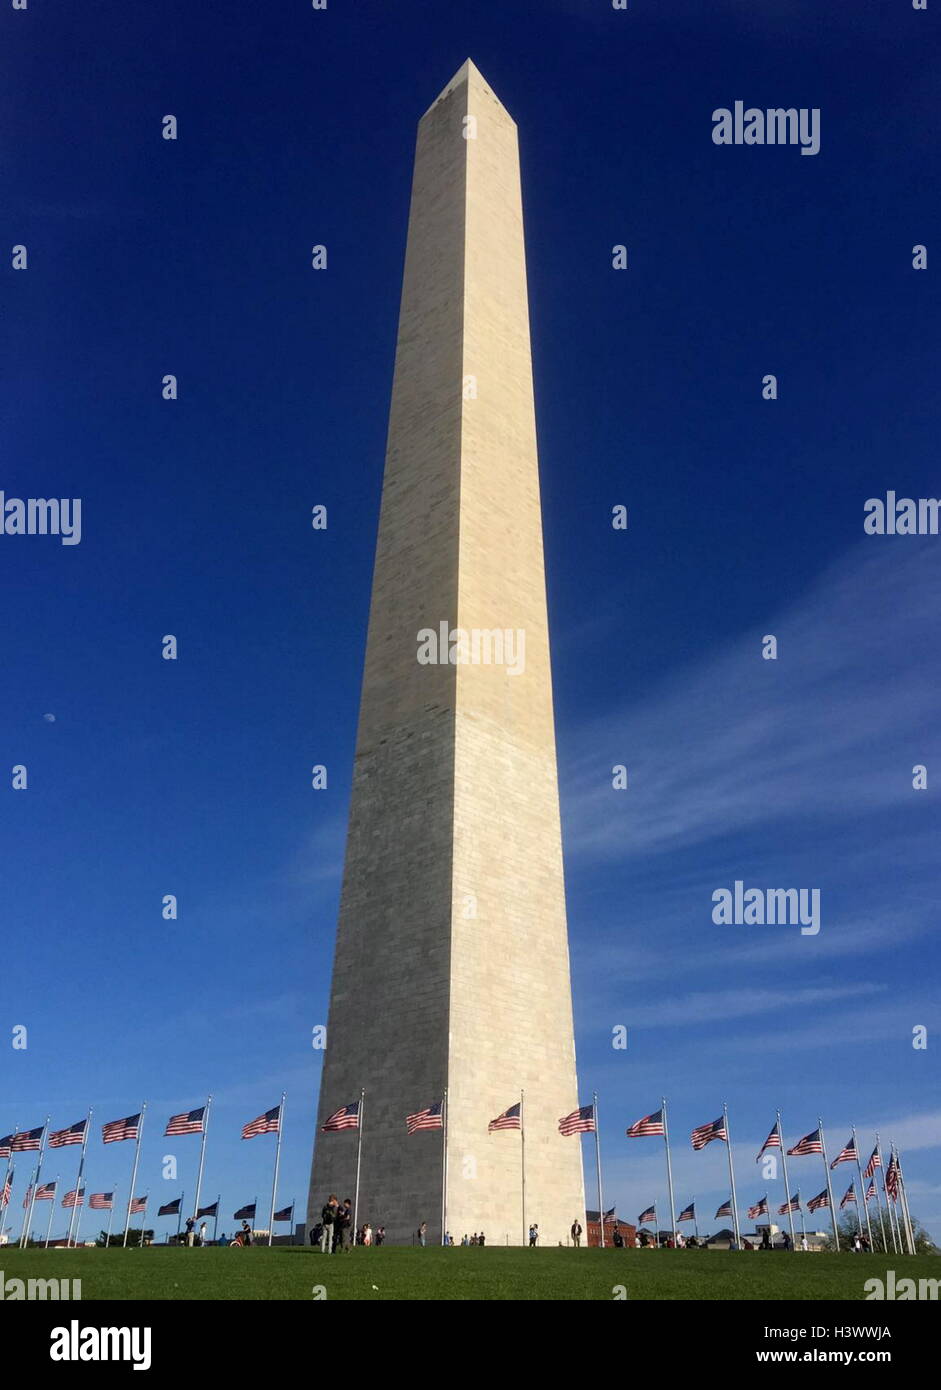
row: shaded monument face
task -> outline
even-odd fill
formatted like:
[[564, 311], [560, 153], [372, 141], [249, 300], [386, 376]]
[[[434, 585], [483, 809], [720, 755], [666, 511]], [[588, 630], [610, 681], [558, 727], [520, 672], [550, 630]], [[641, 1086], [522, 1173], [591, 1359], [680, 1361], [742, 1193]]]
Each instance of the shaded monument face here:
[[[486, 1231], [488, 1244], [526, 1244], [529, 1223], [538, 1222], [543, 1245], [566, 1240], [574, 1214], [585, 1213], [580, 1142], [558, 1134], [558, 1120], [578, 1105], [564, 894], [516, 125], [471, 62], [466, 63], [419, 125], [388, 440], [342, 894], [308, 1217], [314, 1224], [329, 1193], [353, 1193], [359, 1134], [355, 1128], [322, 1135], [319, 1127], [339, 1108], [364, 1098], [358, 1219], [385, 1225], [390, 1242], [407, 1241], [427, 1221], [429, 1243], [440, 1242], [444, 1200], [449, 1231]], [[406, 1133], [405, 1117], [441, 1101], [447, 1091], [447, 1130]], [[487, 1131], [489, 1122], [521, 1099], [524, 1130]]]

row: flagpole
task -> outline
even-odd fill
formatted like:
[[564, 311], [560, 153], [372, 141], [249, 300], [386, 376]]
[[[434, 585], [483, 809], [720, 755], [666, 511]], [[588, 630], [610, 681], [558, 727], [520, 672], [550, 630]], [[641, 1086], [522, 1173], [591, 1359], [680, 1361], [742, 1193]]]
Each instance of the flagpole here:
[[30, 1200], [24, 1230], [21, 1239], [21, 1247], [26, 1248], [28, 1241], [35, 1199], [35, 1191], [38, 1183], [43, 1161], [50, 1117], [47, 1115], [41, 1138], [35, 1174], [35, 1178], [30, 1196]]
[[109, 1210], [109, 1218], [105, 1245], [105, 1249], [110, 1248], [110, 1240], [113, 1218], [114, 1196], [115, 1188], [112, 1192], [112, 1198], [111, 1207]]
[[145, 1232], [146, 1214], [149, 1197], [149, 1188], [144, 1198], [144, 1206], [143, 1210], [140, 1214], [142, 1219], [141, 1232], [138, 1248], [143, 1248], [145, 1236]]
[[27, 1228], [27, 1224], [29, 1217], [29, 1198], [33, 1184], [36, 1171], [34, 1167], [30, 1172], [30, 1177], [26, 1195], [24, 1198], [24, 1213], [23, 1224], [18, 1244], [22, 1248], [24, 1245], [24, 1239]]
[[659, 1249], [660, 1245], [659, 1238], [659, 1222], [656, 1199], [653, 1204], [655, 1231], [655, 1248]]
[[[872, 1175], [872, 1182], [877, 1202], [883, 1246], [883, 1252], [888, 1254], [888, 1241], [886, 1236], [882, 1202], [876, 1177], [876, 1170], [874, 1167]], [[878, 1150], [879, 1136], [877, 1132], [876, 1136], [875, 1151], [878, 1157]], [[881, 1168], [881, 1161], [879, 1165]]]
[[279, 1108], [279, 1117], [272, 1192], [268, 1242], [270, 1248], [273, 1243], [273, 1235], [274, 1217], [279, 1169], [285, 1102], [286, 1093], [282, 1092], [281, 1102]]
[[[882, 1181], [882, 1185], [886, 1200], [886, 1210], [893, 1247], [893, 1252], [899, 1254], [895, 1228], [893, 1222], [893, 1215], [889, 1196], [885, 1181], [885, 1168], [882, 1158], [880, 1140], [880, 1135], [876, 1131], [876, 1150], [879, 1160], [878, 1167]], [[886, 1243], [884, 1252], [888, 1253], [888, 1247]]]
[[179, 1237], [182, 1221], [182, 1216], [183, 1204], [185, 1197], [185, 1191], [181, 1192], [181, 1197], [178, 1210], [178, 1218], [177, 1237]]
[[723, 1103], [723, 1113], [727, 1147], [733, 1210], [733, 1223], [737, 1248], [741, 1251], [741, 1239], [737, 1205], [737, 1198], [734, 1175], [734, 1168], [732, 1154], [732, 1143], [729, 1125], [727, 1104]]
[[[6, 1193], [6, 1183], [11, 1180], [14, 1168], [13, 1151], [12, 1147], [13, 1139], [18, 1131], [15, 1124], [10, 1136], [11, 1146], [7, 1158], [7, 1163], [2, 1192]], [[5, 1204], [0, 1203], [0, 1236], [2, 1236], [9, 1213], [10, 1204], [8, 1200]]]
[[360, 1186], [362, 1142], [364, 1129], [365, 1097], [365, 1087], [361, 1091], [359, 1115], [355, 1185], [354, 1194], [354, 1242], [356, 1229], [358, 1228], [358, 1213]]
[[[521, 1088], [520, 1113], [521, 1153], [521, 1206], [523, 1247], [527, 1247], [526, 1207], [525, 1190], [525, 1130], [524, 1107], [524, 1092]], [[603, 1226], [603, 1213], [602, 1215], [602, 1228]]]
[[780, 1111], [776, 1111], [778, 1136], [781, 1155], [785, 1189], [785, 1194], [792, 1253], [795, 1247], [795, 1236], [788, 1177], [786, 1163], [786, 1153]]
[[830, 1207], [836, 1254], [840, 1252], [840, 1246], [836, 1207], [834, 1203], [828, 1158], [826, 1149], [822, 1118], [818, 1116], [818, 1125], [820, 1136], [822, 1153], [825, 1169], [828, 1196]]
[[50, 1203], [50, 1214], [47, 1229], [44, 1248], [48, 1249], [51, 1233], [51, 1229], [57, 1198], [58, 1184], [59, 1178], [58, 1174], [53, 1186], [54, 1189], [52, 1199]]
[[602, 1173], [600, 1149], [600, 1136], [597, 1092], [593, 1092], [593, 1099], [596, 1157], [597, 1178], [599, 1209], [601, 1220], [601, 1234], [600, 1243], [602, 1249], [605, 1245], [604, 1234], [604, 1210], [602, 1180]]
[[866, 1190], [861, 1167], [858, 1142], [857, 1139], [855, 1126], [852, 1126], [853, 1145], [855, 1153], [856, 1163], [860, 1184], [862, 1202], [865, 1209], [865, 1213], [867, 1232], [867, 1236], [871, 1251], [872, 1247], [872, 1233], [866, 1196]]
[[199, 1205], [204, 1164], [204, 1158], [212, 1098], [209, 1093], [205, 1109], [197, 1179], [197, 1183], [194, 1207], [194, 1225]]
[[909, 1253], [915, 1256], [916, 1250], [907, 1197], [907, 1192], [904, 1181], [899, 1152], [896, 1147], [895, 1151], [896, 1167], [899, 1183], [903, 1221], [909, 1247]]
[[442, 1202], [441, 1225], [441, 1245], [445, 1243], [447, 1228], [448, 1182], [448, 1149], [447, 1145], [448, 1129], [448, 1089], [445, 1088], [442, 1108], [443, 1112], [442, 1123], [443, 1166], [442, 1171]]
[[74, 1244], [77, 1249], [78, 1238], [82, 1213], [82, 1208], [84, 1201], [83, 1189], [79, 1188], [76, 1191], [76, 1204], [73, 1211], [78, 1213], [75, 1229], [75, 1235]]
[[[76, 1189], [77, 1193], [81, 1191], [87, 1142], [91, 1126], [91, 1118], [93, 1111], [89, 1109], [86, 1121], [81, 1150]], [[72, 1243], [73, 1227], [78, 1209], [77, 1205], [72, 1207], [67, 1237], [67, 1249]]]
[[675, 1210], [675, 1204], [669, 1143], [669, 1137], [667, 1115], [667, 1102], [665, 1097], [661, 1097], [661, 1101], [665, 1143], [671, 1218], [671, 1223], [674, 1247], [676, 1247], [677, 1239], [677, 1228]]
[[131, 1178], [131, 1185], [129, 1195], [122, 1248], [126, 1249], [131, 1212], [131, 1206], [134, 1199], [143, 1128], [147, 1103], [143, 1102], [140, 1114], [135, 1152], [135, 1156]]

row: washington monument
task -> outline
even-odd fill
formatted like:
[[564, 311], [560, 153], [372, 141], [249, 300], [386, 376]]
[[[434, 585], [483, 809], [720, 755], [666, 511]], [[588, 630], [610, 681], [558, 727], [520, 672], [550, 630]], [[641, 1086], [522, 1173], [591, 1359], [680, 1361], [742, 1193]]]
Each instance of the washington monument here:
[[[489, 1244], [522, 1244], [529, 1224], [538, 1223], [542, 1244], [556, 1245], [585, 1212], [580, 1140], [559, 1135], [558, 1122], [578, 1105], [562, 859], [517, 135], [515, 123], [474, 65], [467, 61], [419, 123], [343, 883], [308, 1209], [309, 1230], [329, 1194], [353, 1195], [361, 1139], [358, 1221], [385, 1225], [389, 1242], [407, 1242], [425, 1221], [430, 1242], [483, 1230]], [[362, 1131], [319, 1132], [327, 1117], [363, 1094]], [[446, 1097], [447, 1128], [407, 1133], [405, 1120]], [[522, 1100], [522, 1128], [488, 1132], [489, 1122]]]

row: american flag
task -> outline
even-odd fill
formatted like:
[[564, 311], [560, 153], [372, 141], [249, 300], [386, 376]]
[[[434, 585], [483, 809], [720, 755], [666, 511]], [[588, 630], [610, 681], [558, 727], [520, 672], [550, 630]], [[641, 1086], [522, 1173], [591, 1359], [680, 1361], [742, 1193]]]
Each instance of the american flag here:
[[443, 1128], [443, 1101], [439, 1101], [420, 1111], [406, 1117], [407, 1133], [410, 1135], [423, 1130], [438, 1129]]
[[855, 1161], [856, 1157], [856, 1148], [855, 1137], [851, 1137], [847, 1144], [834, 1159], [830, 1164], [831, 1170], [844, 1161]]
[[290, 1222], [293, 1218], [294, 1207], [293, 1204], [274, 1212], [274, 1222]]
[[688, 1205], [679, 1215], [677, 1218], [677, 1222], [689, 1221], [691, 1220], [695, 1221], [695, 1203], [693, 1202]]
[[145, 1212], [148, 1200], [147, 1196], [134, 1198], [131, 1203], [130, 1210], [130, 1214], [141, 1214]]
[[899, 1187], [899, 1173], [896, 1155], [893, 1153], [885, 1170], [885, 1175], [884, 1179], [886, 1191], [893, 1200], [897, 1199]]
[[83, 1144], [87, 1127], [87, 1118], [74, 1124], [66, 1129], [50, 1133], [48, 1139], [48, 1147], [55, 1148]]
[[777, 1123], [776, 1123], [761, 1148], [756, 1158], [756, 1163], [760, 1160], [765, 1151], [771, 1148], [781, 1147], [781, 1140]]
[[158, 1207], [158, 1216], [171, 1216], [178, 1215], [180, 1212], [182, 1197]]
[[840, 1207], [841, 1211], [848, 1203], [857, 1203], [857, 1196], [855, 1190], [855, 1185], [851, 1183], [851, 1184], [842, 1198], [840, 1202]]
[[69, 1191], [63, 1200], [61, 1205], [65, 1208], [73, 1208], [83, 1205], [85, 1188]]
[[104, 1143], [117, 1142], [127, 1140], [136, 1140], [139, 1136], [140, 1112], [138, 1114], [104, 1124], [102, 1131], [102, 1139]]
[[870, 1200], [877, 1199], [877, 1191], [874, 1179], [869, 1184], [869, 1186], [866, 1191], [865, 1198], [867, 1204]]
[[823, 1153], [819, 1129], [805, 1136], [792, 1148], [787, 1151], [787, 1156], [798, 1156]]
[[6, 1178], [2, 1192], [0, 1195], [0, 1210], [9, 1204], [12, 1188], [13, 1173], [11, 1172]]
[[785, 1215], [789, 1212], [800, 1211], [800, 1196], [799, 1191], [788, 1201], [778, 1207], [778, 1215]]
[[714, 1121], [700, 1126], [692, 1131], [691, 1139], [693, 1150], [700, 1150], [713, 1140], [719, 1139], [724, 1141], [728, 1139], [723, 1116]]
[[11, 1154], [12, 1150], [12, 1144], [15, 1136], [12, 1133], [0, 1138], [0, 1157], [8, 1158]]
[[638, 1224], [642, 1225], [648, 1222], [656, 1222], [656, 1211], [654, 1206], [650, 1206], [638, 1216]]
[[50, 1200], [54, 1200], [56, 1193], [57, 1182], [43, 1184], [36, 1189], [34, 1201]]
[[218, 1213], [219, 1200], [217, 1199], [214, 1203], [208, 1206], [199, 1208], [196, 1214], [197, 1219], [204, 1217], [216, 1217]]
[[256, 1213], [256, 1203], [244, 1206], [236, 1211], [233, 1215], [234, 1219], [249, 1220], [254, 1220]]
[[499, 1130], [522, 1129], [521, 1114], [521, 1102], [517, 1102], [489, 1123], [488, 1133]]
[[106, 1193], [96, 1193], [91, 1195], [89, 1203], [90, 1210], [113, 1210], [113, 1192]]
[[594, 1132], [596, 1128], [594, 1104], [581, 1107], [565, 1117], [560, 1118], [558, 1125], [560, 1134], [564, 1136], [570, 1136], [581, 1133]]
[[25, 1210], [29, 1207], [34, 1185], [30, 1183], [27, 1188], [24, 1197], [22, 1205], [24, 1210]]
[[40, 1149], [45, 1125], [32, 1130], [17, 1133], [12, 1137], [11, 1148], [12, 1153]]
[[280, 1114], [281, 1108], [280, 1104], [242, 1127], [242, 1140], [269, 1133], [278, 1133], [280, 1128]]
[[754, 1205], [748, 1208], [748, 1215], [749, 1219], [754, 1219], [763, 1214], [768, 1214], [768, 1210], [767, 1195]]
[[603, 1213], [603, 1220], [616, 1220], [616, 1206]]
[[360, 1102], [358, 1101], [342, 1107], [331, 1115], [321, 1127], [321, 1132], [332, 1132], [359, 1127], [359, 1116]]
[[626, 1133], [627, 1137], [642, 1137], [664, 1135], [665, 1131], [663, 1120], [663, 1114], [662, 1110], [646, 1116], [627, 1129]]
[[874, 1148], [864, 1173], [865, 1177], [869, 1178], [873, 1177], [876, 1169], [882, 1166], [881, 1158], [878, 1147]]
[[725, 1218], [731, 1218], [732, 1216], [731, 1197], [717, 1209], [714, 1219]]
[[808, 1201], [807, 1206], [808, 1211], [811, 1212], [821, 1208], [828, 1208], [830, 1204], [827, 1190], [825, 1189], [815, 1197]]
[[165, 1136], [178, 1135], [184, 1135], [203, 1132], [203, 1120], [206, 1107], [203, 1106], [193, 1110], [172, 1116], [168, 1122], [165, 1132]]

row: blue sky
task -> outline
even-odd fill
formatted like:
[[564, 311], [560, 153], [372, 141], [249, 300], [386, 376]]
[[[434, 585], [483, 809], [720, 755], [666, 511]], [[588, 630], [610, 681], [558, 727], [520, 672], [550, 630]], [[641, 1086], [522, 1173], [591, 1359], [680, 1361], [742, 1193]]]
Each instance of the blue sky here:
[[[634, 0], [625, 14], [600, 1], [381, 4], [137, 6], [101, 1], [3, 12], [5, 243], [28, 245], [29, 270], [4, 272], [6, 496], [81, 496], [82, 544], [0, 535], [6, 657], [0, 686], [4, 764], [29, 766], [29, 790], [0, 792], [5, 951], [1, 971], [4, 1025], [26, 1024], [30, 1045], [2, 1062], [3, 1125], [72, 1124], [91, 1103], [97, 1125], [150, 1103], [139, 1185], [165, 1201], [194, 1186], [198, 1140], [160, 1140], [167, 1116], [215, 1094], [203, 1194], [228, 1212], [269, 1190], [272, 1140], [239, 1141], [240, 1126], [289, 1092], [280, 1200], [304, 1199], [319, 1071], [310, 1029], [325, 1020], [382, 466], [416, 120], [469, 54], [516, 118], [520, 130], [581, 1097], [600, 1092], [607, 1199], [629, 1218], [664, 1193], [662, 1146], [623, 1138], [624, 1127], [670, 1097], [677, 1199], [710, 1212], [728, 1195], [723, 1153], [691, 1153], [687, 1133], [729, 1103], [743, 1206], [763, 1194], [753, 1159], [780, 1106], [791, 1143], [823, 1117], [834, 1152], [857, 1124], [865, 1153], [876, 1128], [903, 1147], [913, 1210], [941, 1238], [937, 1064], [939, 537], [865, 537], [862, 505], [872, 495], [937, 496], [937, 296], [932, 271], [913, 271], [911, 249], [937, 225], [935, 14], [884, 1], [864, 7]], [[711, 894], [734, 883], [821, 888], [822, 931], [713, 925]], [[714, 146], [711, 112], [745, 104], [821, 108], [821, 151]], [[89, 1149], [88, 1185], [127, 1194], [131, 1145]], [[819, 1160], [797, 1159], [791, 1179], [809, 1197], [823, 1185]], [[310, 269], [312, 244], [328, 245], [328, 271]], [[180, 660], [161, 660], [163, 634], [178, 635]], [[311, 764], [328, 766], [328, 790], [310, 789]], [[179, 921], [161, 919], [163, 894], [179, 896]], [[778, 375], [779, 399], [761, 400], [761, 376]], [[179, 1181], [160, 1178], [165, 1153], [179, 1156]], [[164, 374], [179, 376], [179, 400], [161, 400]], [[309, 529], [314, 504], [329, 507], [327, 531]], [[760, 659], [766, 633], [779, 637], [778, 661]], [[160, 138], [165, 113], [178, 116], [179, 140]], [[612, 270], [611, 246], [624, 243], [630, 269]], [[629, 790], [610, 788], [616, 763], [629, 767]], [[627, 532], [610, 527], [614, 505], [629, 507]], [[616, 1024], [629, 1028], [626, 1052], [609, 1045]], [[48, 1168], [74, 1177], [74, 1149]], [[928, 790], [911, 788], [916, 763], [928, 766]], [[928, 1050], [912, 1049], [914, 1026], [929, 1027]]]

